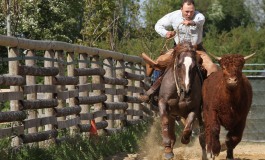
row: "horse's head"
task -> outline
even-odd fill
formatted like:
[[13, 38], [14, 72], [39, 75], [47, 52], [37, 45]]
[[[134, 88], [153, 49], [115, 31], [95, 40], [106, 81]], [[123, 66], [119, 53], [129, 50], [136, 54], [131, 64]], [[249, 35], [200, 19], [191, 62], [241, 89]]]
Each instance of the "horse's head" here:
[[192, 86], [192, 84], [195, 78], [196, 72], [196, 50], [194, 46], [189, 42], [184, 42], [180, 44], [175, 48], [176, 52], [175, 64], [176, 70], [175, 69], [176, 78], [179, 88], [181, 92], [184, 92], [184, 95], [187, 96], [190, 94]]

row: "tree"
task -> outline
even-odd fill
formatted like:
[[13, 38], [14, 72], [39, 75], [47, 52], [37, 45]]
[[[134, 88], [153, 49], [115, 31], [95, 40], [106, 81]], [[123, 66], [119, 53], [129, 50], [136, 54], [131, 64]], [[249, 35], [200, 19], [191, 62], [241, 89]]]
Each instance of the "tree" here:
[[[74, 1], [76, 0], [12, 0], [11, 8], [12, 22], [11, 20], [12, 30], [12, 35], [19, 37], [23, 37], [31, 39], [46, 39], [63, 41], [68, 42], [74, 42], [80, 37], [81, 23], [82, 18], [83, 14], [83, 6], [84, 0]], [[1, 6], [0, 25], [5, 26], [6, 22], [2, 20], [7, 16], [7, 8], [6, 8], [8, 0], [3, 0]], [[1, 34], [5, 30], [0, 30]]]
[[209, 30], [215, 28], [216, 28], [219, 34], [222, 31], [229, 31], [234, 28], [241, 26], [246, 26], [251, 23], [253, 22], [250, 17], [250, 14], [244, 4], [244, 0], [233, 1], [229, 0], [213, 0], [208, 9], [206, 13], [206, 19], [207, 17], [206, 25], [206, 29]]
[[24, 7], [22, 13], [23, 17], [21, 20], [21, 29], [18, 33], [22, 33], [24, 37], [35, 39], [46, 39], [62, 41], [75, 43], [80, 36], [81, 24], [83, 13], [84, 0], [74, 1], [76, 0], [33, 0], [29, 2], [24, 2]]
[[128, 38], [132, 36], [135, 28], [135, 24], [137, 24], [137, 20], [136, 18], [138, 14], [139, 7], [138, 3], [132, 0], [119, 0], [115, 1], [103, 0], [91, 0], [86, 2], [85, 13], [84, 19], [83, 28], [81, 32], [83, 36], [82, 40], [82, 44], [94, 47], [98, 47], [112, 50], [116, 51], [119, 46], [119, 43], [124, 39]]
[[17, 29], [18, 25], [18, 19], [21, 7], [21, 0], [3, 0], [1, 1], [0, 16], [0, 25], [2, 26], [0, 32], [3, 33], [7, 34], [7, 35], [11, 36], [13, 32]]

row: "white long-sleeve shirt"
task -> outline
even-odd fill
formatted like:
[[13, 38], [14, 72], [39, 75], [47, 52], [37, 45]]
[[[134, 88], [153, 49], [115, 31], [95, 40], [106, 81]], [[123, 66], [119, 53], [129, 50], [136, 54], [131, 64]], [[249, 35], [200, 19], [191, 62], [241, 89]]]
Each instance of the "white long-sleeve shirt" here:
[[[173, 27], [174, 31], [176, 31], [177, 32], [175, 37], [174, 39], [176, 43], [176, 44], [185, 40], [186, 41], [191, 41], [193, 45], [198, 44], [202, 42], [203, 27], [205, 20], [205, 19], [204, 15], [197, 11], [195, 11], [194, 18], [191, 20], [195, 22], [195, 24], [194, 26], [188, 25], [190, 26], [187, 26], [181, 23], [186, 19], [182, 16], [182, 14], [181, 10], [176, 10], [176, 11], [166, 14], [165, 16], [158, 20], [155, 26], [155, 31], [163, 37], [166, 37], [166, 33], [168, 32], [167, 27]], [[179, 31], [179, 35], [178, 33]]]

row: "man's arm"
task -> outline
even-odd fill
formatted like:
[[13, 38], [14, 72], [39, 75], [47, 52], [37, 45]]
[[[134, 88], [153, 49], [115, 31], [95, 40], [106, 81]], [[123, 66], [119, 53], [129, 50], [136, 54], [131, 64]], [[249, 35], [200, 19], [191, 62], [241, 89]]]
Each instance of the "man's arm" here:
[[200, 13], [197, 13], [194, 19], [192, 20], [185, 20], [181, 23], [184, 25], [188, 26], [201, 27], [204, 25], [205, 19], [204, 15]]
[[185, 20], [181, 23], [184, 25], [189, 26], [193, 26], [197, 24], [192, 20]]
[[203, 27], [203, 26], [205, 22], [205, 18], [203, 14], [199, 13], [197, 13], [195, 17], [192, 21], [193, 22], [189, 22], [189, 24], [192, 26]]
[[170, 26], [172, 25], [171, 22], [170, 17], [172, 13], [169, 13], [157, 21], [156, 26], [155, 24], [155, 29], [157, 33], [163, 37], [169, 38], [173, 36], [174, 36], [173, 33], [173, 31], [169, 31], [165, 28]]

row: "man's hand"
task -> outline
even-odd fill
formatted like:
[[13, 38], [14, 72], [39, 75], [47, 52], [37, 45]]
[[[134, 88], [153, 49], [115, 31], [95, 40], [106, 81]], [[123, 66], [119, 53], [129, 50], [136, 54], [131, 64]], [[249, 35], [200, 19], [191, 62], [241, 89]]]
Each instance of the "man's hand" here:
[[187, 26], [190, 25], [194, 26], [192, 25], [196, 25], [194, 21], [190, 20], [185, 20], [181, 23]]
[[168, 39], [175, 36], [176, 32], [174, 31], [168, 31], [166, 34], [166, 38]]

